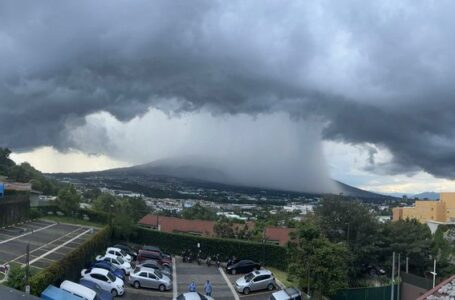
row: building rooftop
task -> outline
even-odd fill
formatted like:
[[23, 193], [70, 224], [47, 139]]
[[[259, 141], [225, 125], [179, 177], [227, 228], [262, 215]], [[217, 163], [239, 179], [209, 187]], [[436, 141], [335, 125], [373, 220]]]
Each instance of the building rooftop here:
[[4, 286], [0, 285], [0, 299], [17, 300], [39, 300], [40, 298], [30, 295], [28, 295], [23, 292]]
[[416, 300], [444, 300], [455, 299], [455, 275], [453, 275], [453, 276], [444, 281], [432, 289], [428, 291], [423, 295]]

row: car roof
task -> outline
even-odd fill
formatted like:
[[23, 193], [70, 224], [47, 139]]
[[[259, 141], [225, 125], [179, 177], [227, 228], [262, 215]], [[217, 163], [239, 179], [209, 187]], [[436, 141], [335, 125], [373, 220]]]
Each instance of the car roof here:
[[112, 254], [106, 253], [107, 254], [103, 257], [106, 258], [118, 258], [118, 256]]
[[257, 270], [253, 272], [255, 276], [256, 275], [272, 275], [272, 272], [268, 270], [264, 269], [260, 269], [262, 270]]
[[196, 292], [189, 292], [182, 294], [185, 298], [185, 300], [200, 300], [200, 297], [198, 293]]
[[286, 288], [285, 291], [288, 295], [292, 296], [297, 295], [301, 293], [299, 289], [292, 287], [288, 287], [290, 288]]
[[147, 271], [145, 272], [155, 273], [156, 271], [156, 269], [146, 267], [138, 266], [139, 267], [139, 271], [137, 272], [142, 271]]
[[107, 251], [112, 250], [121, 252], [122, 249], [121, 249], [117, 247], [111, 246], [113, 247], [109, 247], [108, 246]]
[[92, 268], [90, 272], [90, 273], [94, 273], [103, 275], [107, 275], [109, 272], [110, 271], [100, 268]]
[[155, 246], [148, 245], [144, 245], [143, 249], [144, 247], [144, 249], [148, 248], [146, 249], [151, 250], [161, 251], [159, 247]]
[[88, 296], [92, 298], [95, 298], [96, 294], [96, 292], [80, 284], [67, 280], [66, 280], [61, 283], [60, 288], [74, 294], [75, 293], [83, 294]]
[[149, 260], [144, 260], [144, 261], [136, 265], [139, 266], [143, 266], [145, 264], [150, 264], [160, 268], [163, 267], [155, 260], [147, 259]]

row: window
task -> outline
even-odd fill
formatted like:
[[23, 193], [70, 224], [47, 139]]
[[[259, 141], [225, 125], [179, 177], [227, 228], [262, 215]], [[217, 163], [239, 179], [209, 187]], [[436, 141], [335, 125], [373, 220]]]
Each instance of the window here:
[[111, 250], [107, 252], [110, 254], [115, 254], [113, 250]]
[[113, 274], [109, 272], [108, 271], [107, 276], [110, 281], [115, 282], [116, 280], [115, 276]]
[[140, 275], [138, 276], [142, 277], [147, 278], [147, 273], [146, 272], [142, 272], [138, 274]]
[[100, 274], [91, 274], [91, 277], [97, 280], [99, 280], [107, 282], [107, 278], [104, 276]]
[[157, 279], [155, 275], [151, 273], [149, 273], [148, 276], [150, 279]]

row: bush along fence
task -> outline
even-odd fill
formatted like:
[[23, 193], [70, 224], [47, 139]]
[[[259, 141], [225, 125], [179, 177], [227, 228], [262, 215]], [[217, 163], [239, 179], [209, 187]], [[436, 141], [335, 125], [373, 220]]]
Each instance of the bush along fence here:
[[[88, 209], [80, 209], [71, 217], [79, 218], [79, 219], [93, 222], [103, 224], [108, 224], [109, 218], [109, 213], [95, 211]], [[37, 207], [32, 210], [34, 218], [43, 217], [50, 215], [65, 215], [61, 211], [58, 206], [54, 205], [49, 205], [47, 206], [43, 206]]]
[[196, 252], [198, 243], [203, 254], [210, 255], [218, 254], [224, 259], [234, 256], [238, 258], [250, 259], [261, 262], [267, 266], [271, 266], [285, 271], [287, 267], [287, 248], [273, 245], [247, 241], [228, 239], [211, 238], [185, 234], [173, 233], [167, 233], [139, 227], [135, 231], [136, 235], [132, 239], [138, 244], [147, 244], [159, 246], [165, 252], [173, 254], [180, 255], [183, 250], [191, 249]]
[[90, 239], [86, 241], [76, 249], [71, 252], [61, 260], [57, 262], [55, 262], [45, 269], [34, 275], [30, 278], [29, 282], [32, 294], [39, 296], [44, 289], [50, 284], [58, 285], [65, 279], [76, 281], [80, 278], [80, 271], [90, 262], [94, 260], [96, 255], [103, 251], [110, 243], [112, 233], [112, 229], [109, 227], [105, 227], [100, 230]]

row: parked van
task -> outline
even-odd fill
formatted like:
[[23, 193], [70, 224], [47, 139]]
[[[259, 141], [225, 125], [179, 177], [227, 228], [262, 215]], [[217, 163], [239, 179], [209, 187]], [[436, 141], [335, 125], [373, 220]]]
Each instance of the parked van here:
[[96, 292], [82, 285], [66, 280], [61, 283], [60, 288], [74, 295], [86, 300], [96, 300]]
[[62, 289], [56, 287], [52, 285], [49, 285], [41, 294], [41, 299], [50, 300], [63, 300], [61, 299], [68, 300], [81, 300], [81, 298], [74, 295]]

